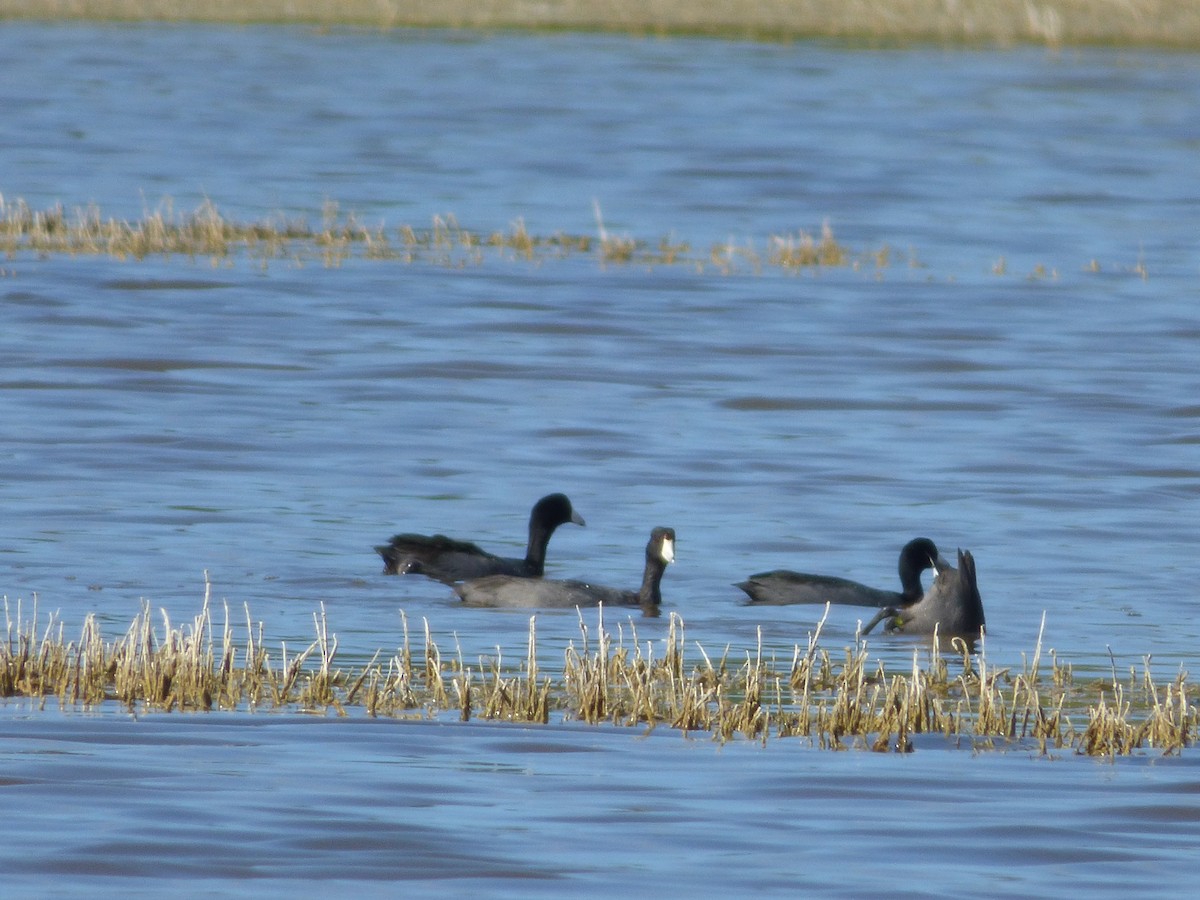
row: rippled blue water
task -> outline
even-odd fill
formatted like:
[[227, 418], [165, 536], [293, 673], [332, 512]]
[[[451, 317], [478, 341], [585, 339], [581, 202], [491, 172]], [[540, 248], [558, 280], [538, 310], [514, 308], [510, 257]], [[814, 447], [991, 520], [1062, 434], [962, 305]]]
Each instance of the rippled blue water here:
[[[1082, 671], [1139, 665], [1147, 653], [1164, 679], [1194, 659], [1200, 444], [1196, 133], [1200, 64], [1193, 56], [1121, 52], [852, 51], [816, 45], [247, 29], [4, 26], [0, 30], [0, 194], [38, 206], [95, 202], [106, 215], [138, 217], [168, 195], [184, 211], [209, 198], [231, 219], [319, 214], [326, 198], [389, 228], [451, 214], [471, 229], [594, 233], [593, 199], [610, 230], [646, 238], [765, 248], [770, 236], [830, 226], [853, 249], [893, 248], [888, 266], [791, 274], [774, 269], [603, 265], [586, 255], [531, 263], [494, 256], [467, 267], [356, 260], [328, 269], [318, 263], [15, 257], [0, 264], [0, 586], [11, 605], [58, 612], [70, 638], [89, 611], [116, 637], [146, 601], [182, 623], [200, 610], [205, 570], [239, 622], [246, 603], [272, 642], [307, 645], [321, 603], [351, 665], [400, 643], [400, 609], [466, 655], [523, 652], [527, 616], [460, 608], [442, 585], [380, 576], [371, 546], [397, 530], [445, 531], [516, 553], [533, 499], [565, 489], [590, 524], [561, 530], [549, 548], [552, 573], [634, 586], [650, 526], [674, 525], [680, 549], [663, 591], [703, 647], [789, 651], [813, 629], [819, 609], [746, 609], [731, 582], [779, 565], [892, 585], [898, 546], [917, 533], [975, 551], [989, 623], [988, 658], [1019, 667], [1046, 613], [1045, 643]], [[1023, 895], [1085, 886], [1098, 897], [1183, 888], [1200, 818], [1195, 761], [1038, 761], [1021, 752], [975, 755], [931, 742], [906, 759], [818, 752], [795, 740], [722, 747], [670, 733], [315, 719], [277, 715], [146, 716], [43, 711], [10, 700], [0, 707], [0, 848], [15, 891], [310, 890], [315, 879], [370, 889], [483, 890], [492, 895], [719, 888]], [[538, 616], [539, 646], [551, 665], [579, 630], [574, 612]], [[825, 644], [851, 641], [859, 611], [831, 612]], [[873, 652], [902, 666], [914, 644], [879, 638]], [[666, 619], [636, 624], [643, 642], [661, 638]]]

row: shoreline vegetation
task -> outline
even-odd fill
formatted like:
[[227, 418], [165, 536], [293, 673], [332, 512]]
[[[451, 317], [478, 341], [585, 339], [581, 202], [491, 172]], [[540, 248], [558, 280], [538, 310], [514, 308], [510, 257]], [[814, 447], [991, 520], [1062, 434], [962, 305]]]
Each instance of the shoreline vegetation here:
[[642, 642], [632, 619], [610, 632], [600, 609], [594, 627], [580, 612], [579, 637], [562, 648], [563, 666], [548, 674], [539, 662], [537, 615], [531, 616], [525, 652], [510, 656], [501, 648], [476, 660], [442, 654], [427, 619], [414, 636], [402, 611], [402, 643], [394, 650], [379, 650], [365, 666], [339, 663], [337, 635], [330, 631], [324, 607], [313, 615], [315, 638], [305, 649], [269, 649], [262, 623], [253, 621], [248, 608], [236, 623], [226, 603], [221, 627], [215, 627], [207, 581], [202, 609], [192, 622], [174, 628], [164, 610], [157, 617], [146, 603], [122, 637], [108, 641], [92, 613], [85, 618], [78, 639], [70, 640], [55, 614], [41, 621], [35, 600], [31, 613], [5, 600], [6, 638], [0, 641], [0, 703], [23, 698], [38, 710], [54, 699], [61, 709], [95, 710], [116, 704], [132, 712], [291, 712], [413, 719], [481, 719], [531, 724], [569, 723], [678, 730], [685, 735], [708, 734], [713, 741], [803, 739], [818, 749], [911, 753], [919, 734], [976, 752], [990, 749], [1114, 758], [1148, 753], [1177, 756], [1192, 743], [1199, 717], [1185, 670], [1166, 683], [1152, 678], [1149, 657], [1122, 677], [1113, 662], [1111, 677], [1077, 678], [1071, 666], [1038, 643], [1019, 671], [989, 664], [984, 647], [975, 652], [956, 639], [945, 654], [937, 643], [915, 649], [911, 669], [896, 673], [871, 660], [865, 639], [834, 654], [819, 645], [824, 616], [788, 660], [764, 654], [762, 646], [710, 655], [698, 641], [687, 641], [683, 619], [672, 612], [664, 640]]
[[829, 39], [873, 46], [889, 46], [922, 43], [944, 45], [1138, 46], [1183, 49], [1200, 48], [1200, 0], [736, 0], [703, 4], [679, 0], [197, 0], [0, 0], [0, 20], [254, 24], [295, 24], [320, 27], [439, 28], [493, 31], [591, 32], [657, 36], [697, 36], [782, 42], [811, 39]]

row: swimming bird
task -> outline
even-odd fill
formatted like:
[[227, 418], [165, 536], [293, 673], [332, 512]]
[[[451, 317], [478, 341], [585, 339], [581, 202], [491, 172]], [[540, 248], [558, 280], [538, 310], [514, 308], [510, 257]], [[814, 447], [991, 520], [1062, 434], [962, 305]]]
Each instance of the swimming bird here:
[[576, 580], [526, 579], [497, 575], [469, 580], [455, 586], [456, 593], [468, 605], [479, 607], [535, 608], [564, 608], [597, 606], [602, 603], [606, 606], [640, 607], [645, 616], [657, 616], [662, 601], [660, 585], [666, 567], [674, 561], [675, 533], [673, 528], [657, 527], [652, 530], [646, 549], [642, 584], [639, 590], [624, 590]]
[[876, 589], [845, 578], [781, 570], [759, 573], [736, 585], [750, 597], [751, 605], [779, 605], [805, 603], [824, 603], [878, 607], [899, 607], [914, 604], [924, 596], [920, 577], [926, 569], [933, 568], [940, 554], [933, 541], [927, 538], [916, 538], [905, 545], [899, 555], [898, 570], [902, 588], [901, 592]]
[[472, 543], [452, 539], [443, 535], [396, 534], [387, 543], [374, 548], [384, 560], [384, 574], [419, 574], [449, 584], [466, 579], [498, 574], [532, 578], [543, 577], [546, 552], [550, 538], [559, 525], [569, 523], [585, 526], [585, 521], [573, 508], [567, 496], [561, 493], [553, 493], [540, 499], [531, 509], [526, 556], [522, 559], [501, 557], [487, 552]]
[[903, 607], [894, 606], [881, 609], [862, 630], [863, 635], [868, 634], [879, 622], [886, 621], [885, 631], [922, 634], [932, 633], [936, 630], [940, 636], [958, 636], [976, 639], [985, 629], [985, 620], [981, 596], [978, 589], [975, 562], [971, 553], [959, 549], [957, 569], [939, 557], [935, 565], [935, 578], [930, 588], [917, 603]]

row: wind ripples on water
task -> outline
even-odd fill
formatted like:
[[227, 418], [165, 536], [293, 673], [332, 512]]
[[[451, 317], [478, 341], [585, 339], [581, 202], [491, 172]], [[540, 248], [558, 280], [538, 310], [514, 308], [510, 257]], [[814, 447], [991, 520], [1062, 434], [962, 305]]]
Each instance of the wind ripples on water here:
[[[90, 612], [115, 639], [147, 602], [179, 624], [198, 613], [208, 572], [218, 618], [262, 620], [270, 646], [307, 647], [322, 604], [348, 667], [400, 646], [401, 611], [467, 660], [523, 654], [528, 615], [463, 608], [444, 584], [384, 577], [371, 547], [397, 531], [442, 532], [519, 554], [533, 499], [563, 489], [589, 525], [559, 531], [550, 546], [549, 573], [634, 588], [650, 526], [676, 527], [679, 556], [662, 583], [666, 606], [686, 620], [689, 644], [738, 660], [758, 646], [785, 661], [821, 618], [815, 607], [745, 608], [733, 582], [779, 566], [894, 587], [899, 546], [919, 533], [975, 552], [988, 620], [988, 661], [1020, 670], [1039, 638], [1079, 672], [1126, 673], [1149, 657], [1164, 680], [1194, 659], [1200, 462], [1194, 123], [1200, 68], [1189, 56], [1109, 51], [891, 51], [615, 38], [11, 25], [0, 31], [10, 140], [0, 142], [0, 194], [38, 207], [95, 202], [106, 215], [137, 218], [167, 197], [182, 211], [209, 199], [234, 219], [319, 214], [325, 199], [389, 229], [449, 215], [486, 234], [521, 219], [532, 234], [595, 234], [595, 200], [609, 232], [690, 244], [689, 263], [621, 265], [586, 254], [447, 262], [273, 260], [19, 256], [0, 264], [1, 559], [10, 609], [56, 611], [69, 641]], [[884, 883], [915, 893], [1180, 893], [1194, 879], [1196, 760], [1034, 760], [1022, 750], [973, 753], [923, 735], [909, 757], [822, 753], [797, 740], [721, 745], [667, 730], [326, 719], [273, 713], [128, 716], [123, 709], [63, 712], [9, 699], [0, 707], [3, 868], [18, 894], [74, 885], [87, 894], [139, 890], [308, 892], [312, 885], [406, 884], [423, 893], [463, 885], [498, 897], [729, 888], [860, 896]], [[707, 248], [759, 246], [829, 221], [838, 241], [867, 254], [888, 246], [887, 263], [799, 271], [711, 265]], [[539, 661], [552, 673], [581, 627], [574, 610], [538, 615]], [[872, 652], [891, 669], [910, 669], [918, 641], [873, 636]], [[851, 642], [863, 610], [832, 610], [822, 640], [835, 650]], [[661, 647], [667, 617], [635, 622], [639, 642]]]

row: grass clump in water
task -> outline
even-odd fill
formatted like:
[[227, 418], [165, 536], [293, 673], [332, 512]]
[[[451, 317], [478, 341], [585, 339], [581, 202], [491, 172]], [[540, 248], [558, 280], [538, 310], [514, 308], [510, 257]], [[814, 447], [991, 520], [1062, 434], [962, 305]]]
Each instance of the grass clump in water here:
[[[668, 234], [654, 241], [608, 230], [595, 203], [596, 235], [574, 235], [560, 231], [545, 235], [530, 231], [522, 218], [515, 219], [508, 229], [483, 233], [461, 226], [453, 216], [434, 216], [429, 227], [366, 225], [353, 213], [343, 214], [335, 202], [325, 203], [319, 224], [280, 214], [259, 222], [241, 222], [224, 216], [210, 200], [189, 213], [178, 213], [169, 199], [132, 221], [103, 216], [94, 204], [67, 212], [60, 203], [47, 210], [35, 210], [21, 199], [9, 204], [0, 195], [0, 253], [11, 259], [57, 256], [106, 256], [122, 261], [181, 256], [193, 261], [206, 260], [213, 266], [229, 266], [246, 259], [266, 269], [272, 262], [299, 266], [316, 263], [333, 269], [351, 260], [438, 265], [451, 268], [478, 267], [495, 260], [527, 262], [536, 265], [555, 260], [583, 258], [605, 267], [686, 267], [697, 272], [721, 275], [773, 272], [800, 273], [840, 268], [880, 275], [893, 265], [893, 248], [854, 249], [837, 239], [829, 222], [824, 222], [817, 235], [803, 230], [767, 238], [764, 246], [727, 240], [702, 248]], [[1039, 265], [1029, 278], [1057, 280], [1057, 269]], [[1114, 268], [1145, 279], [1149, 277], [1143, 260], [1134, 265]], [[989, 267], [995, 275], [1009, 274], [1003, 257]], [[912, 250], [899, 263], [912, 268], [921, 266]], [[1101, 271], [1094, 259], [1084, 271]]]
[[1011, 748], [1115, 758], [1149, 750], [1178, 755], [1191, 745], [1199, 717], [1185, 671], [1165, 684], [1152, 678], [1150, 658], [1120, 680], [1115, 670], [1099, 680], [1083, 681], [1051, 652], [1047, 671], [1040, 642], [1019, 671], [990, 665], [985, 654], [956, 639], [946, 655], [938, 642], [914, 649], [911, 667], [894, 673], [873, 660], [861, 637], [835, 655], [819, 644], [824, 619], [784, 663], [764, 653], [760, 636], [753, 649], [711, 657], [698, 642], [694, 659], [688, 657], [684, 621], [673, 612], [663, 636], [643, 642], [632, 620], [609, 632], [601, 609], [594, 631], [580, 615], [578, 641], [567, 642], [561, 671], [547, 673], [539, 663], [536, 615], [530, 619], [525, 651], [510, 665], [500, 647], [475, 667], [464, 662], [461, 649], [451, 658], [444, 657], [426, 620], [421, 650], [413, 650], [407, 618], [402, 615], [402, 644], [381, 663], [382, 650], [360, 668], [338, 663], [338, 638], [330, 631], [324, 608], [314, 615], [315, 639], [300, 652], [268, 651], [261, 622], [234, 626], [227, 607], [221, 628], [214, 628], [207, 584], [201, 613], [179, 628], [144, 606], [121, 638], [107, 642], [93, 614], [85, 619], [78, 641], [66, 641], [63, 624], [53, 615], [40, 625], [36, 603], [28, 619], [18, 603], [15, 620], [5, 600], [6, 639], [0, 642], [0, 695], [87, 709], [115, 702], [133, 711], [293, 710], [346, 716], [356, 708], [373, 717], [456, 716], [544, 724], [556, 716], [595, 725], [660, 727], [710, 734], [716, 741], [806, 739], [817, 748], [910, 752], [921, 734], [978, 750]]
[[797, 236], [772, 237], [769, 259], [772, 264], [788, 269], [822, 266], [837, 267], [847, 265], [849, 261], [846, 249], [836, 241], [829, 223], [824, 222], [819, 240], [804, 232], [800, 232]]
[[836, 240], [827, 222], [817, 240], [801, 230], [796, 237], [770, 237], [766, 251], [717, 245], [706, 253], [695, 253], [690, 244], [667, 235], [654, 242], [608, 231], [596, 209], [598, 235], [534, 234], [519, 218], [506, 230], [484, 234], [462, 227], [453, 216], [434, 216], [430, 227], [365, 225], [353, 214], [342, 214], [336, 203], [325, 203], [319, 225], [281, 215], [259, 222], [239, 222], [225, 216], [208, 200], [191, 213], [178, 213], [169, 199], [133, 222], [104, 216], [94, 204], [67, 212], [61, 203], [47, 210], [35, 210], [21, 199], [9, 204], [0, 196], [0, 252], [12, 259], [24, 255], [108, 256], [121, 261], [180, 256], [226, 266], [243, 257], [264, 266], [281, 261], [293, 264], [317, 263], [334, 268], [351, 259], [434, 264], [453, 267], [480, 266], [491, 258], [516, 259], [535, 263], [573, 257], [589, 257], [605, 265], [714, 267], [721, 273], [768, 267], [789, 271], [828, 267], [886, 266], [887, 250], [856, 253]]

